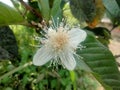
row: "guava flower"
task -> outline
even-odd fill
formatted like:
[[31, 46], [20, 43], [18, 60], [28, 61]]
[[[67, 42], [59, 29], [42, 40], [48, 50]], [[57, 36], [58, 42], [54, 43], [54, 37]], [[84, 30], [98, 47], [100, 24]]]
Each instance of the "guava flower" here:
[[46, 39], [44, 39], [44, 42], [42, 46], [36, 53], [33, 58], [33, 64], [37, 66], [40, 66], [45, 64], [50, 61], [52, 65], [60, 64], [65, 68], [69, 70], [73, 70], [76, 66], [76, 61], [74, 57], [75, 54], [76, 56], [76, 49], [81, 47], [80, 43], [85, 40], [87, 35], [85, 31], [78, 28], [72, 28], [71, 30], [67, 30], [65, 27], [61, 26], [60, 26], [55, 29], [53, 28], [49, 28], [48, 31], [46, 35]]

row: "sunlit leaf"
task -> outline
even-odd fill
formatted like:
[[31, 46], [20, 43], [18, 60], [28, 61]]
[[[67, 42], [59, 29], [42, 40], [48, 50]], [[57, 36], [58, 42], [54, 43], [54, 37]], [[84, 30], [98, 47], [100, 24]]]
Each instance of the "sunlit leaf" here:
[[44, 20], [48, 22], [50, 18], [50, 13], [49, 0], [38, 0], [38, 5], [42, 15], [44, 18]]
[[2, 3], [1, 1], [0, 3], [0, 25], [4, 25], [17, 24], [24, 24], [25, 22], [23, 18], [19, 13], [20, 12], [18, 12], [13, 8], [7, 5]]
[[61, 17], [62, 15], [61, 11], [62, 11], [60, 7], [61, 1], [62, 0], [54, 0], [53, 6], [51, 10], [51, 15], [54, 19], [54, 20]]

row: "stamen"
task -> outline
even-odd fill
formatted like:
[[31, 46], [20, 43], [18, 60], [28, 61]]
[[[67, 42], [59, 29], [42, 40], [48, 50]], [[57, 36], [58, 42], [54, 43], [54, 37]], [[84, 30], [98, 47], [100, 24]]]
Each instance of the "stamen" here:
[[47, 67], [53, 67], [53, 69], [57, 69], [58, 71], [58, 65], [61, 65], [60, 60], [57, 56], [52, 60], [51, 59], [49, 66]]
[[83, 49], [87, 47], [85, 46], [84, 46], [80, 44], [79, 44], [77, 48], [78, 49], [82, 50]]
[[52, 19], [53, 24], [52, 25], [55, 30], [57, 30], [58, 27], [56, 26], [55, 21], [53, 17], [51, 17]]
[[74, 55], [75, 55], [78, 60], [81, 59], [83, 59], [83, 57], [75, 53]]
[[57, 27], [59, 27], [59, 18], [57, 18]]

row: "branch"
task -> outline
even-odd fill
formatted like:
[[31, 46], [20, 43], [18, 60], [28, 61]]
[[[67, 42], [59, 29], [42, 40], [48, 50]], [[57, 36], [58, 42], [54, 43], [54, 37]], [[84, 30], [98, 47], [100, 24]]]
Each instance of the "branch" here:
[[41, 23], [43, 19], [41, 14], [29, 5], [24, 2], [23, 0], [19, 0], [22, 5], [27, 9], [25, 10], [29, 10], [31, 12], [40, 19], [40, 23]]

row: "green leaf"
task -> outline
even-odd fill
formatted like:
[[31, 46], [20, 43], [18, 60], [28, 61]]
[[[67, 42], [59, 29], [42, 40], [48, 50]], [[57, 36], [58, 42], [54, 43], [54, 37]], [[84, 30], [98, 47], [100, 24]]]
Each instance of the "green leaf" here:
[[55, 26], [57, 26], [62, 20], [62, 10], [60, 6], [61, 2], [61, 0], [54, 0], [53, 5], [51, 9], [50, 15], [53, 21]]
[[[72, 15], [69, 4], [67, 2], [64, 6], [63, 11], [63, 15], [66, 19], [66, 22], [70, 24], [71, 25], [76, 25], [80, 22]], [[72, 22], [71, 23], [71, 21], [72, 21]], [[81, 26], [82, 26], [82, 25], [81, 24]]]
[[117, 4], [117, 0], [103, 0], [104, 5], [107, 11], [107, 13], [110, 18], [114, 23], [118, 23], [119, 22], [120, 24], [119, 16], [120, 18], [120, 6], [118, 2]]
[[12, 30], [12, 28], [11, 30], [9, 26], [1, 26], [0, 29], [0, 44], [1, 50], [0, 48], [1, 51], [0, 52], [2, 51], [2, 53], [0, 53], [0, 54], [0, 58], [1, 56], [3, 60], [8, 59], [12, 62], [12, 64], [16, 65], [16, 62], [17, 64], [19, 60], [15, 60], [18, 59], [18, 47], [16, 39], [14, 34]]
[[98, 40], [103, 44], [106, 46], [108, 46], [109, 42], [110, 38], [111, 40], [111, 35], [110, 31], [106, 28], [102, 27], [97, 27], [92, 29], [88, 27], [86, 27], [84, 28], [92, 32], [97, 36], [97, 40]]
[[18, 24], [24, 24], [25, 22], [23, 18], [19, 13], [20, 12], [18, 12], [13, 8], [1, 2], [0, 3], [0, 26], [5, 25]]
[[60, 17], [62, 15], [61, 12], [62, 11], [60, 7], [61, 1], [62, 0], [54, 0], [53, 6], [51, 10], [51, 14], [50, 14], [54, 19]]
[[44, 20], [48, 22], [50, 18], [50, 13], [49, 0], [38, 0], [38, 5], [42, 15], [44, 18]]
[[87, 1], [81, 0], [70, 0], [70, 7], [71, 11], [75, 18], [76, 18], [82, 23], [86, 21], [91, 22], [95, 16], [96, 14], [96, 7], [94, 2], [93, 4], [93, 0], [85, 0]]
[[107, 10], [114, 16], [118, 16], [120, 12], [119, 6], [118, 5], [116, 1], [117, 0], [103, 0], [104, 5]]
[[116, 1], [119, 6], [120, 9], [120, 0], [116, 0]]
[[[86, 47], [81, 50], [78, 50], [77, 53], [78, 54], [82, 57], [82, 61], [80, 57], [80, 61], [81, 61], [85, 62], [82, 64], [86, 64], [86, 65], [94, 74], [93, 74], [98, 81], [105, 87], [105, 90], [112, 90], [105, 85], [104, 84], [104, 82], [106, 84], [110, 86], [115, 90], [116, 90], [120, 89], [120, 74], [118, 70], [117, 63], [116, 65], [115, 59], [111, 52], [109, 51], [107, 47], [106, 47], [96, 40], [95, 36], [91, 33], [87, 31], [88, 36], [87, 36], [86, 40], [82, 43], [83, 44], [81, 45]], [[96, 73], [100, 76], [103, 81], [103, 83], [102, 83], [100, 79], [95, 73]], [[80, 69], [82, 68], [83, 70], [83, 66], [81, 67], [78, 62], [79, 67]], [[84, 69], [85, 71], [86, 69], [86, 68]]]

